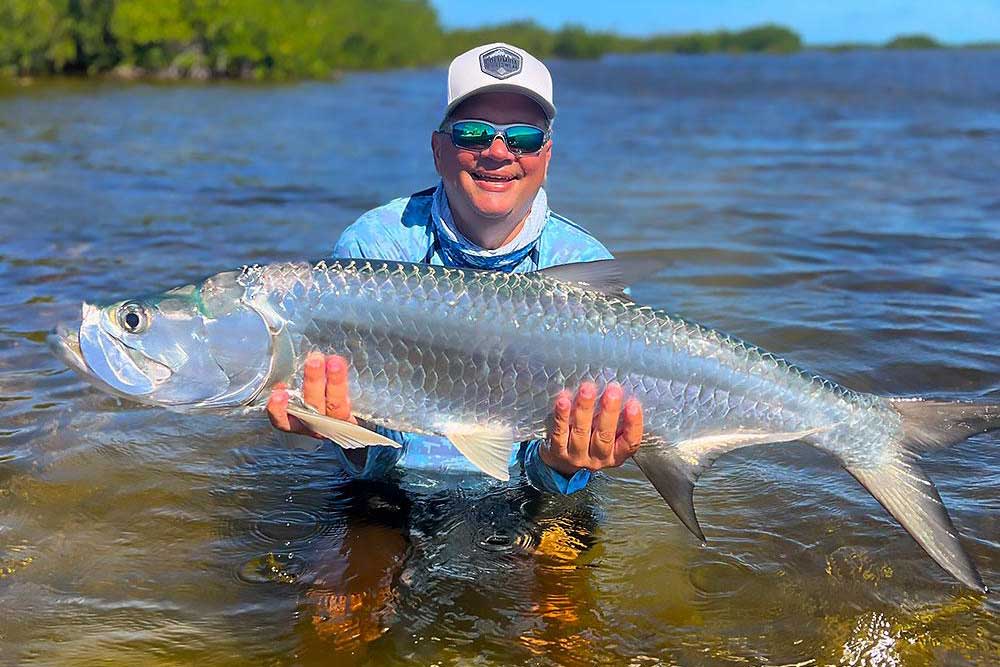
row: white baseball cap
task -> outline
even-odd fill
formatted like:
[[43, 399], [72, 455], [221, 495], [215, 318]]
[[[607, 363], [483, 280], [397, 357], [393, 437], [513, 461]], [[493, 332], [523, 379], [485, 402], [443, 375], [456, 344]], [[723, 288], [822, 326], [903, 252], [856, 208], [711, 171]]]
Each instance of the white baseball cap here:
[[538, 103], [550, 121], [554, 118], [556, 110], [552, 101], [552, 80], [550, 72], [542, 62], [524, 50], [508, 44], [499, 42], [476, 47], [458, 56], [451, 62], [448, 72], [448, 101], [445, 117], [464, 100], [476, 94], [487, 92], [513, 92], [523, 94]]

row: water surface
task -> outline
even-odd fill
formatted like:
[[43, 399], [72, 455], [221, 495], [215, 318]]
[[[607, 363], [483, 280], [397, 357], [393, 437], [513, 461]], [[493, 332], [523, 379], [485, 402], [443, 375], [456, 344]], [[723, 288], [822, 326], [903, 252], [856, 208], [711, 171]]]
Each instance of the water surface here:
[[[695, 500], [709, 544], [696, 543], [633, 466], [599, 479], [572, 498], [542, 497], [518, 480], [508, 485], [408, 474], [378, 485], [349, 484], [329, 452], [282, 441], [260, 417], [181, 416], [117, 401], [91, 389], [59, 364], [42, 344], [47, 329], [78, 314], [79, 301], [154, 291], [245, 263], [317, 257], [361, 211], [434, 183], [428, 131], [441, 119], [443, 69], [349, 75], [338, 81], [269, 86], [44, 83], [0, 93], [0, 665], [602, 664], [993, 665], [1000, 654], [1000, 597], [970, 593], [951, 580], [833, 460], [801, 445], [763, 447], [726, 456], [702, 478]], [[635, 297], [740, 336], [860, 390], [951, 399], [1000, 400], [1000, 54], [993, 52], [803, 54], [787, 57], [621, 57], [553, 65], [559, 109], [548, 195], [553, 208], [586, 226], [621, 256], [662, 256], [669, 267], [634, 287]], [[926, 464], [988, 585], [1000, 590], [1000, 438], [989, 434], [927, 457]]]

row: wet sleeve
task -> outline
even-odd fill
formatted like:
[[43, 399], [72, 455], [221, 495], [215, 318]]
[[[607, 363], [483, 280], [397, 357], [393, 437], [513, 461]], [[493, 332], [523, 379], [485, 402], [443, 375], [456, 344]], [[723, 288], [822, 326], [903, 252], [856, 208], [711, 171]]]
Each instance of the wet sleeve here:
[[409, 434], [375, 425], [369, 427], [374, 431], [401, 444], [400, 449], [387, 446], [373, 446], [366, 448], [366, 458], [363, 466], [359, 466], [348, 457], [345, 450], [333, 441], [328, 441], [333, 447], [336, 455], [342, 467], [349, 476], [355, 479], [373, 480], [385, 477], [394, 467], [407, 450], [409, 443]]
[[592, 475], [591, 471], [584, 469], [579, 469], [572, 477], [566, 477], [548, 466], [543, 462], [539, 454], [539, 448], [542, 442], [539, 438], [527, 442], [521, 448], [521, 459], [522, 467], [527, 478], [533, 487], [542, 491], [567, 495], [577, 492], [586, 486]]

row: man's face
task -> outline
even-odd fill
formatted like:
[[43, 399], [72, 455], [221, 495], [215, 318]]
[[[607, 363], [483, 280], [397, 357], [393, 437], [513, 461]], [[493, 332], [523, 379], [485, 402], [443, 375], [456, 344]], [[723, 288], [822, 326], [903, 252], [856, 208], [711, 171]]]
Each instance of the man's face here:
[[[431, 137], [436, 168], [442, 179], [452, 211], [466, 224], [475, 225], [503, 222], [520, 222], [529, 211], [531, 203], [545, 180], [551, 152], [551, 140], [546, 143], [538, 153], [517, 155], [509, 151], [503, 138], [498, 136], [489, 148], [479, 152], [455, 147], [449, 134], [437, 132]], [[525, 123], [545, 129], [548, 122], [543, 111], [534, 101], [518, 93], [494, 92], [477, 95], [461, 103], [452, 113], [448, 120], [478, 119], [500, 124]]]

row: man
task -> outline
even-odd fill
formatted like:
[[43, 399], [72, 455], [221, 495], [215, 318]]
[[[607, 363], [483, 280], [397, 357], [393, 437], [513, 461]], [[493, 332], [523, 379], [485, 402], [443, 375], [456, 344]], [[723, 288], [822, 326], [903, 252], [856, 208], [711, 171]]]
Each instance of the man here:
[[[555, 113], [550, 72], [540, 61], [521, 49], [498, 42], [475, 48], [454, 59], [448, 71], [448, 103], [441, 126], [430, 137], [435, 166], [442, 182], [436, 187], [392, 202], [366, 213], [343, 232], [332, 254], [337, 257], [375, 258], [517, 272], [532, 271], [559, 264], [612, 258], [606, 248], [582, 228], [549, 210], [543, 187], [552, 151], [551, 128]], [[586, 382], [574, 394], [567, 390], [555, 397], [551, 429], [546, 439], [526, 443], [516, 452], [531, 483], [539, 489], [566, 494], [584, 488], [594, 470], [622, 465], [638, 448], [642, 435], [642, 410], [636, 399], [625, 400], [621, 386], [610, 384], [599, 399], [595, 383]], [[404, 446], [400, 449], [376, 446], [356, 453], [336, 448], [347, 471], [359, 478], [379, 477], [399, 462], [408, 466], [474, 470], [446, 440], [378, 429]], [[307, 358], [302, 397], [316, 409], [332, 417], [354, 421], [350, 408], [347, 359], [316, 353]], [[286, 431], [311, 435], [311, 431], [287, 412], [288, 394], [284, 387], [275, 387], [267, 408], [273, 426]]]

